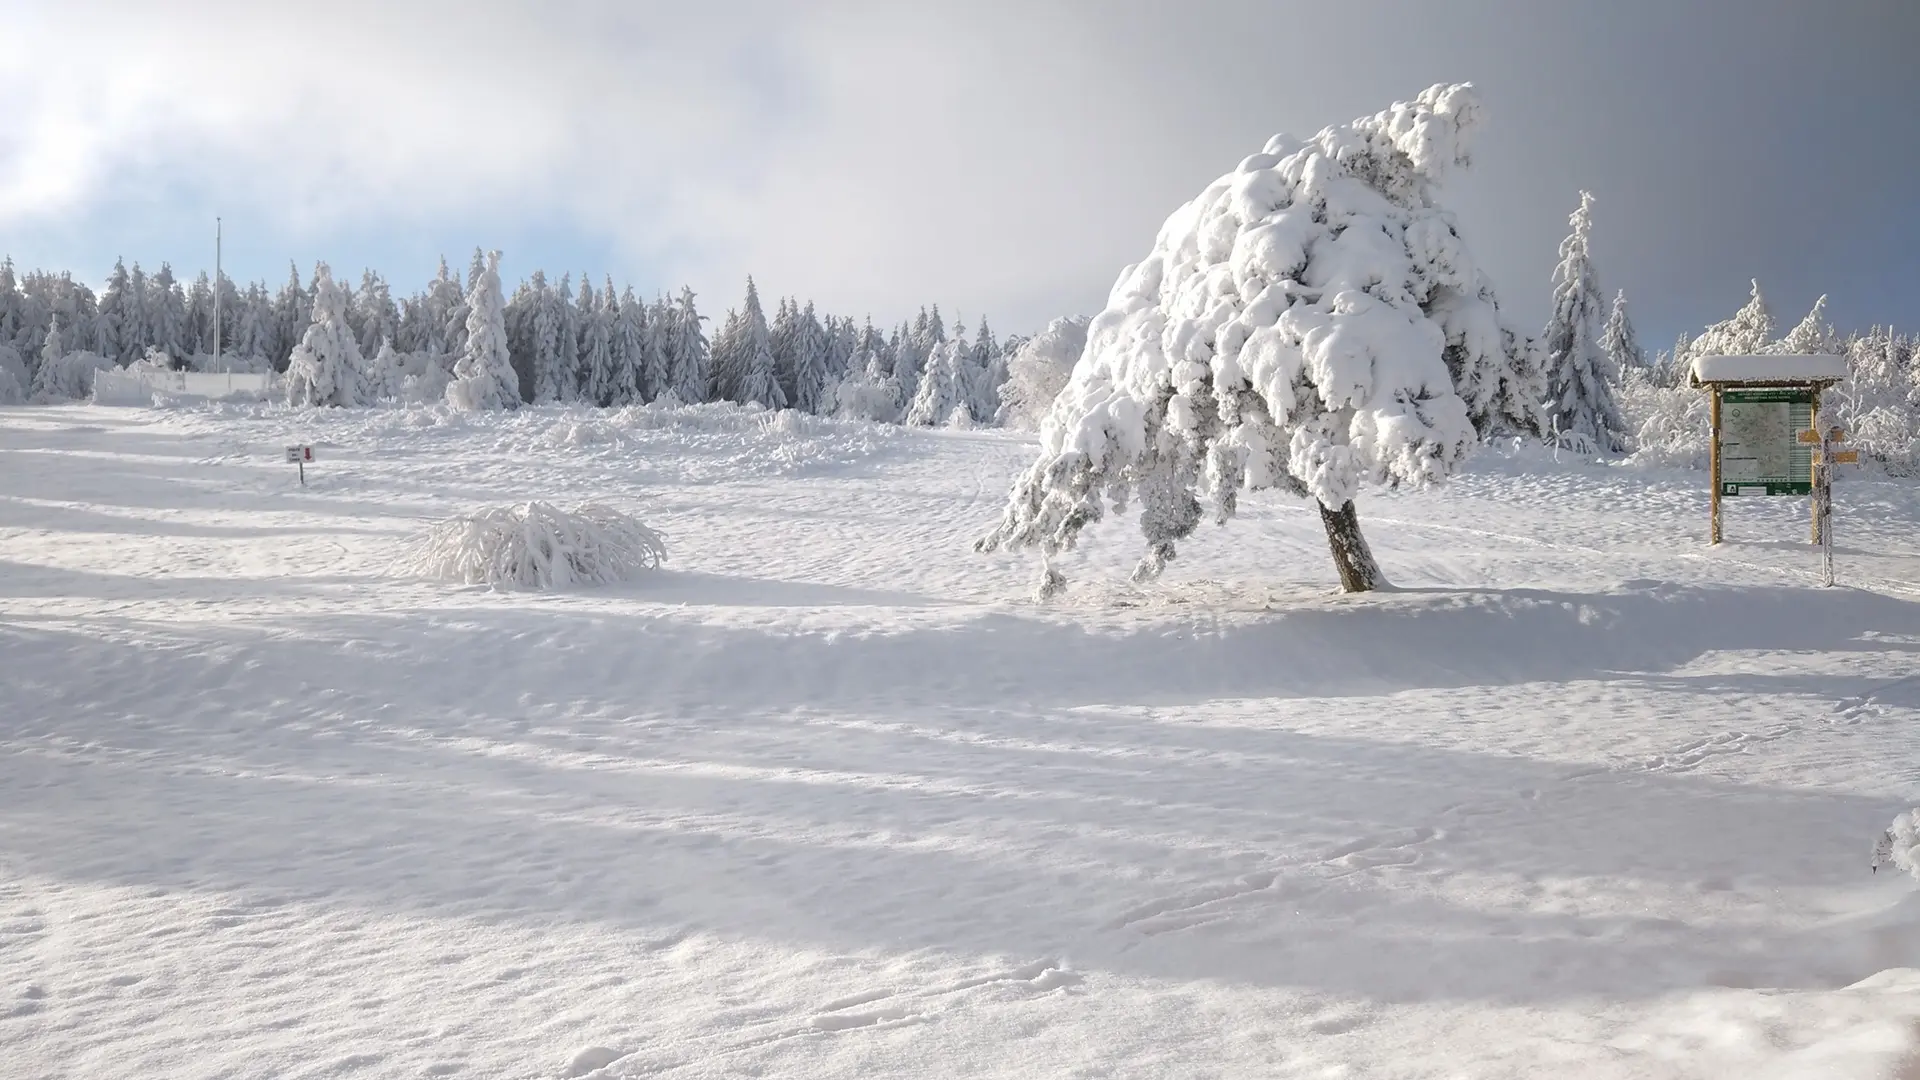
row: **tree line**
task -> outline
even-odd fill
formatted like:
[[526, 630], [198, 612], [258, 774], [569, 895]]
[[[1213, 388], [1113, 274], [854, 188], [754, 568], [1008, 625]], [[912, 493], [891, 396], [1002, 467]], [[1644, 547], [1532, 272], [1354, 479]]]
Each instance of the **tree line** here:
[[[320, 263], [305, 281], [296, 266], [277, 291], [258, 281], [241, 287], [223, 274], [217, 287], [205, 271], [184, 284], [166, 263], [153, 275], [118, 260], [99, 294], [66, 272], [17, 272], [10, 258], [0, 262], [0, 381], [11, 369], [21, 397], [83, 397], [87, 371], [146, 362], [179, 369], [272, 372], [288, 375], [289, 396], [310, 405], [345, 405], [442, 400], [467, 352], [498, 347], [502, 356], [470, 356], [474, 371], [502, 366], [499, 393], [482, 395], [487, 407], [566, 403], [616, 407], [664, 400], [686, 404], [726, 401], [927, 426], [997, 423], [1010, 355], [1025, 339], [997, 337], [984, 317], [971, 333], [932, 305], [884, 332], [871, 321], [821, 312], [813, 302], [781, 297], [770, 316], [751, 277], [741, 303], [713, 326], [689, 288], [647, 299], [605, 277], [532, 274], [505, 297], [498, 282], [498, 260], [477, 249], [463, 276], [442, 260], [434, 278], [414, 293], [397, 297], [382, 274], [366, 269], [356, 287]], [[470, 341], [476, 309], [483, 327], [497, 314], [500, 340]]]

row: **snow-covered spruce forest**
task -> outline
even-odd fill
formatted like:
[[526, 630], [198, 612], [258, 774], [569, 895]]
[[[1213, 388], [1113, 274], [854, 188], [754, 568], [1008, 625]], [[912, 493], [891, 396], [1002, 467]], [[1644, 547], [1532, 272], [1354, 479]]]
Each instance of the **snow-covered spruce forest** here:
[[[646, 301], [611, 280], [534, 272], [505, 297], [498, 278], [498, 257], [476, 251], [464, 276], [443, 265], [424, 289], [398, 298], [381, 273], [364, 270], [356, 287], [321, 264], [304, 280], [296, 266], [278, 291], [259, 281], [243, 286], [222, 275], [216, 360], [214, 285], [204, 270], [185, 285], [166, 263], [155, 274], [118, 262], [98, 294], [68, 272], [16, 271], [10, 259], [0, 263], [0, 404], [85, 399], [95, 370], [144, 364], [180, 369], [279, 373], [287, 397], [295, 403], [345, 407], [440, 402], [467, 368], [499, 376], [498, 395], [466, 401], [473, 407], [512, 407], [522, 403], [621, 407], [665, 400], [685, 404], [720, 401], [919, 426], [965, 426], [1034, 421], [1046, 404], [1024, 383], [1003, 400], [1009, 359], [1027, 339], [997, 337], [984, 317], [974, 329], [947, 323], [937, 304], [885, 332], [867, 321], [818, 312], [812, 303], [780, 298], [769, 312], [750, 278], [742, 302], [716, 322], [700, 311], [690, 288]], [[1042, 343], [1055, 390], [1079, 345], [1068, 328]]]

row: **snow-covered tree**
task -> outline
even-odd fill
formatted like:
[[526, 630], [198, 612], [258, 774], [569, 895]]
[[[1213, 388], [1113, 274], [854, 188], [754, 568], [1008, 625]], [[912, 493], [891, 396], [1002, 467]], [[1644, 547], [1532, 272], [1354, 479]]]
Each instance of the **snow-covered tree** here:
[[274, 335], [272, 326], [273, 318], [271, 303], [262, 285], [254, 284], [242, 302], [232, 339], [226, 349], [230, 370], [251, 371], [271, 371], [269, 356]]
[[365, 381], [368, 401], [404, 400], [408, 365], [397, 351], [390, 338], [381, 340], [370, 364]]
[[[435, 279], [428, 285], [424, 317], [428, 336], [419, 347], [442, 358], [442, 363], [450, 370], [455, 358], [463, 354], [468, 312], [464, 291], [458, 278], [451, 273], [446, 260], [442, 256]], [[436, 326], [440, 330], [437, 338], [432, 334]]]
[[25, 364], [14, 347], [5, 341], [0, 341], [0, 405], [18, 405], [26, 403], [31, 393], [31, 380]]
[[828, 386], [831, 340], [829, 333], [819, 320], [813, 303], [809, 301], [796, 315], [791, 377], [792, 391], [788, 399], [791, 407], [809, 413], [819, 413], [828, 394]]
[[129, 301], [130, 279], [123, 259], [117, 259], [100, 300], [95, 335], [96, 349], [123, 365], [131, 363], [138, 354], [131, 349], [132, 342], [143, 335], [126, 333], [131, 317]]
[[[277, 294], [274, 304], [275, 340], [272, 352], [269, 357], [277, 371], [286, 371], [292, 349], [301, 339], [312, 308], [312, 296], [302, 284], [297, 265], [290, 264], [290, 279]], [[137, 263], [133, 274], [140, 274]]]
[[396, 335], [399, 319], [398, 310], [392, 298], [390, 288], [383, 277], [371, 269], [363, 271], [362, 286], [353, 296], [350, 311], [350, 323], [354, 327], [362, 355], [376, 355], [384, 342], [390, 342]]
[[671, 375], [668, 385], [656, 394], [656, 398], [669, 393], [681, 403], [694, 404], [709, 400], [709, 389], [714, 380], [711, 352], [702, 324], [707, 319], [698, 313], [695, 294], [684, 286], [669, 316], [654, 319], [655, 324], [667, 327], [661, 339], [667, 355]]
[[667, 343], [673, 331], [672, 308], [663, 301], [650, 306], [639, 300], [629, 285], [622, 294], [615, 326], [620, 348], [626, 354], [624, 380], [627, 405], [653, 401], [668, 391], [672, 384], [671, 362], [667, 350]]
[[[1382, 576], [1361, 534], [1353, 500], [1367, 481], [1391, 487], [1444, 481], [1477, 441], [1468, 406], [1452, 383], [1447, 326], [1472, 314], [1477, 325], [1498, 326], [1498, 311], [1449, 213], [1434, 203], [1434, 187], [1468, 159], [1468, 140], [1481, 111], [1470, 85], [1436, 85], [1413, 100], [1300, 141], [1280, 135], [1167, 219], [1149, 256], [1123, 274], [1090, 330], [1086, 352], [1042, 425], [1040, 458], [1014, 483], [1001, 524], [977, 544], [982, 549], [1033, 547], [1048, 555], [1071, 548], [1083, 528], [1104, 515], [1106, 501], [1139, 496], [1149, 551], [1135, 574], [1156, 575], [1205, 514], [1204, 498], [1219, 521], [1233, 516], [1239, 490], [1278, 487], [1317, 500], [1342, 584], [1352, 591], [1376, 588]], [[1498, 334], [1470, 340], [1500, 364]], [[1043, 593], [1063, 582], [1049, 566]]]
[[314, 295], [311, 319], [302, 339], [290, 354], [286, 377], [288, 402], [295, 405], [350, 407], [362, 404], [365, 391], [364, 362], [348, 319], [348, 300], [324, 262], [316, 265], [313, 289]]
[[1619, 377], [1646, 367], [1646, 356], [1638, 341], [1629, 315], [1625, 292], [1617, 291], [1601, 340], [1601, 348], [1607, 359], [1609, 374]]
[[1844, 353], [1844, 344], [1824, 317], [1827, 298], [1823, 293], [1817, 300], [1806, 316], [1787, 333], [1775, 346], [1780, 353], [1792, 355], [1839, 355]]
[[1752, 281], [1750, 301], [1728, 320], [1711, 325], [1692, 341], [1686, 356], [1687, 362], [1702, 356], [1731, 355], [1755, 355], [1769, 352], [1772, 346], [1775, 322], [1757, 280]]
[[770, 409], [786, 408], [787, 401], [778, 381], [769, 328], [753, 279], [749, 276], [745, 301], [742, 311], [731, 313], [715, 343], [714, 369], [722, 398], [744, 404], [756, 402]]
[[970, 359], [964, 342], [951, 341], [935, 344], [929, 356], [914, 397], [904, 418], [905, 425], [922, 427], [947, 426], [956, 409], [966, 410], [971, 417], [971, 396], [972, 380]]
[[39, 362], [36, 368], [33, 391], [36, 399], [45, 400], [74, 396], [58, 392], [61, 375], [60, 362], [67, 354], [59, 321], [56, 315], [43, 341]]
[[578, 364], [577, 323], [571, 295], [570, 275], [565, 275], [557, 287], [538, 288], [536, 299], [537, 306], [533, 318], [533, 399], [536, 404], [566, 403], [578, 399]]
[[1006, 379], [999, 390], [1001, 405], [996, 421], [1004, 426], [1035, 431], [1046, 412], [1067, 382], [1086, 345], [1089, 319], [1083, 316], [1055, 318], [1039, 333], [1018, 348], [1008, 362]]
[[40, 362], [33, 377], [33, 400], [42, 403], [87, 398], [92, 392], [94, 375], [99, 371], [116, 369], [116, 362], [87, 350], [68, 349], [57, 313], [52, 320], [43, 342]]
[[150, 295], [147, 308], [149, 318], [147, 344], [164, 350], [176, 359], [187, 355], [186, 343], [186, 306], [184, 294], [169, 265], [163, 262], [160, 270], [149, 281]]
[[213, 335], [214, 299], [212, 284], [208, 272], [200, 271], [186, 292], [185, 327], [183, 335], [183, 351], [186, 356], [211, 355], [214, 349]]
[[462, 352], [454, 367], [454, 376], [445, 391], [447, 404], [457, 409], [480, 410], [517, 409], [521, 403], [518, 377], [513, 368], [508, 346], [504, 315], [505, 305], [498, 273], [500, 252], [494, 251], [488, 254], [484, 267], [465, 298], [468, 310]]
[[1592, 195], [1583, 190], [1579, 207], [1569, 218], [1573, 230], [1560, 246], [1560, 261], [1554, 273], [1553, 314], [1541, 338], [1547, 361], [1550, 421], [1562, 442], [1587, 443], [1601, 452], [1624, 451], [1627, 440], [1625, 421], [1614, 399], [1605, 358], [1600, 343], [1604, 303], [1590, 253]]
[[[617, 393], [624, 381], [614, 363], [611, 317], [601, 298], [594, 294], [588, 276], [583, 273], [578, 295], [577, 312], [579, 366], [581, 375], [581, 397], [587, 404], [603, 407], [613, 404]], [[610, 290], [606, 300], [612, 300]]]

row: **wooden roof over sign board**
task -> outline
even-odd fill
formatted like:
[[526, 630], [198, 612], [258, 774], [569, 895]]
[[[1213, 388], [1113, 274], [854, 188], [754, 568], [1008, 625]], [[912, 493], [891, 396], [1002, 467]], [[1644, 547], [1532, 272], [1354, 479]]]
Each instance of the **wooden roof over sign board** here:
[[1706, 356], [1697, 358], [1692, 365], [1691, 382], [1698, 386], [1826, 386], [1845, 380], [1849, 372], [1846, 357], [1833, 355], [1778, 354], [1774, 355]]

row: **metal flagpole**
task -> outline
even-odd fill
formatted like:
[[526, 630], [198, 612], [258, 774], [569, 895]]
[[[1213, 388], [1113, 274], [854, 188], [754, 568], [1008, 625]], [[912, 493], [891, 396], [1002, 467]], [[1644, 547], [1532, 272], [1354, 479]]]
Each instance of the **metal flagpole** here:
[[221, 266], [222, 231], [220, 218], [216, 216], [216, 271], [214, 283], [214, 317], [215, 371], [223, 371], [222, 349], [221, 297], [223, 276]]

